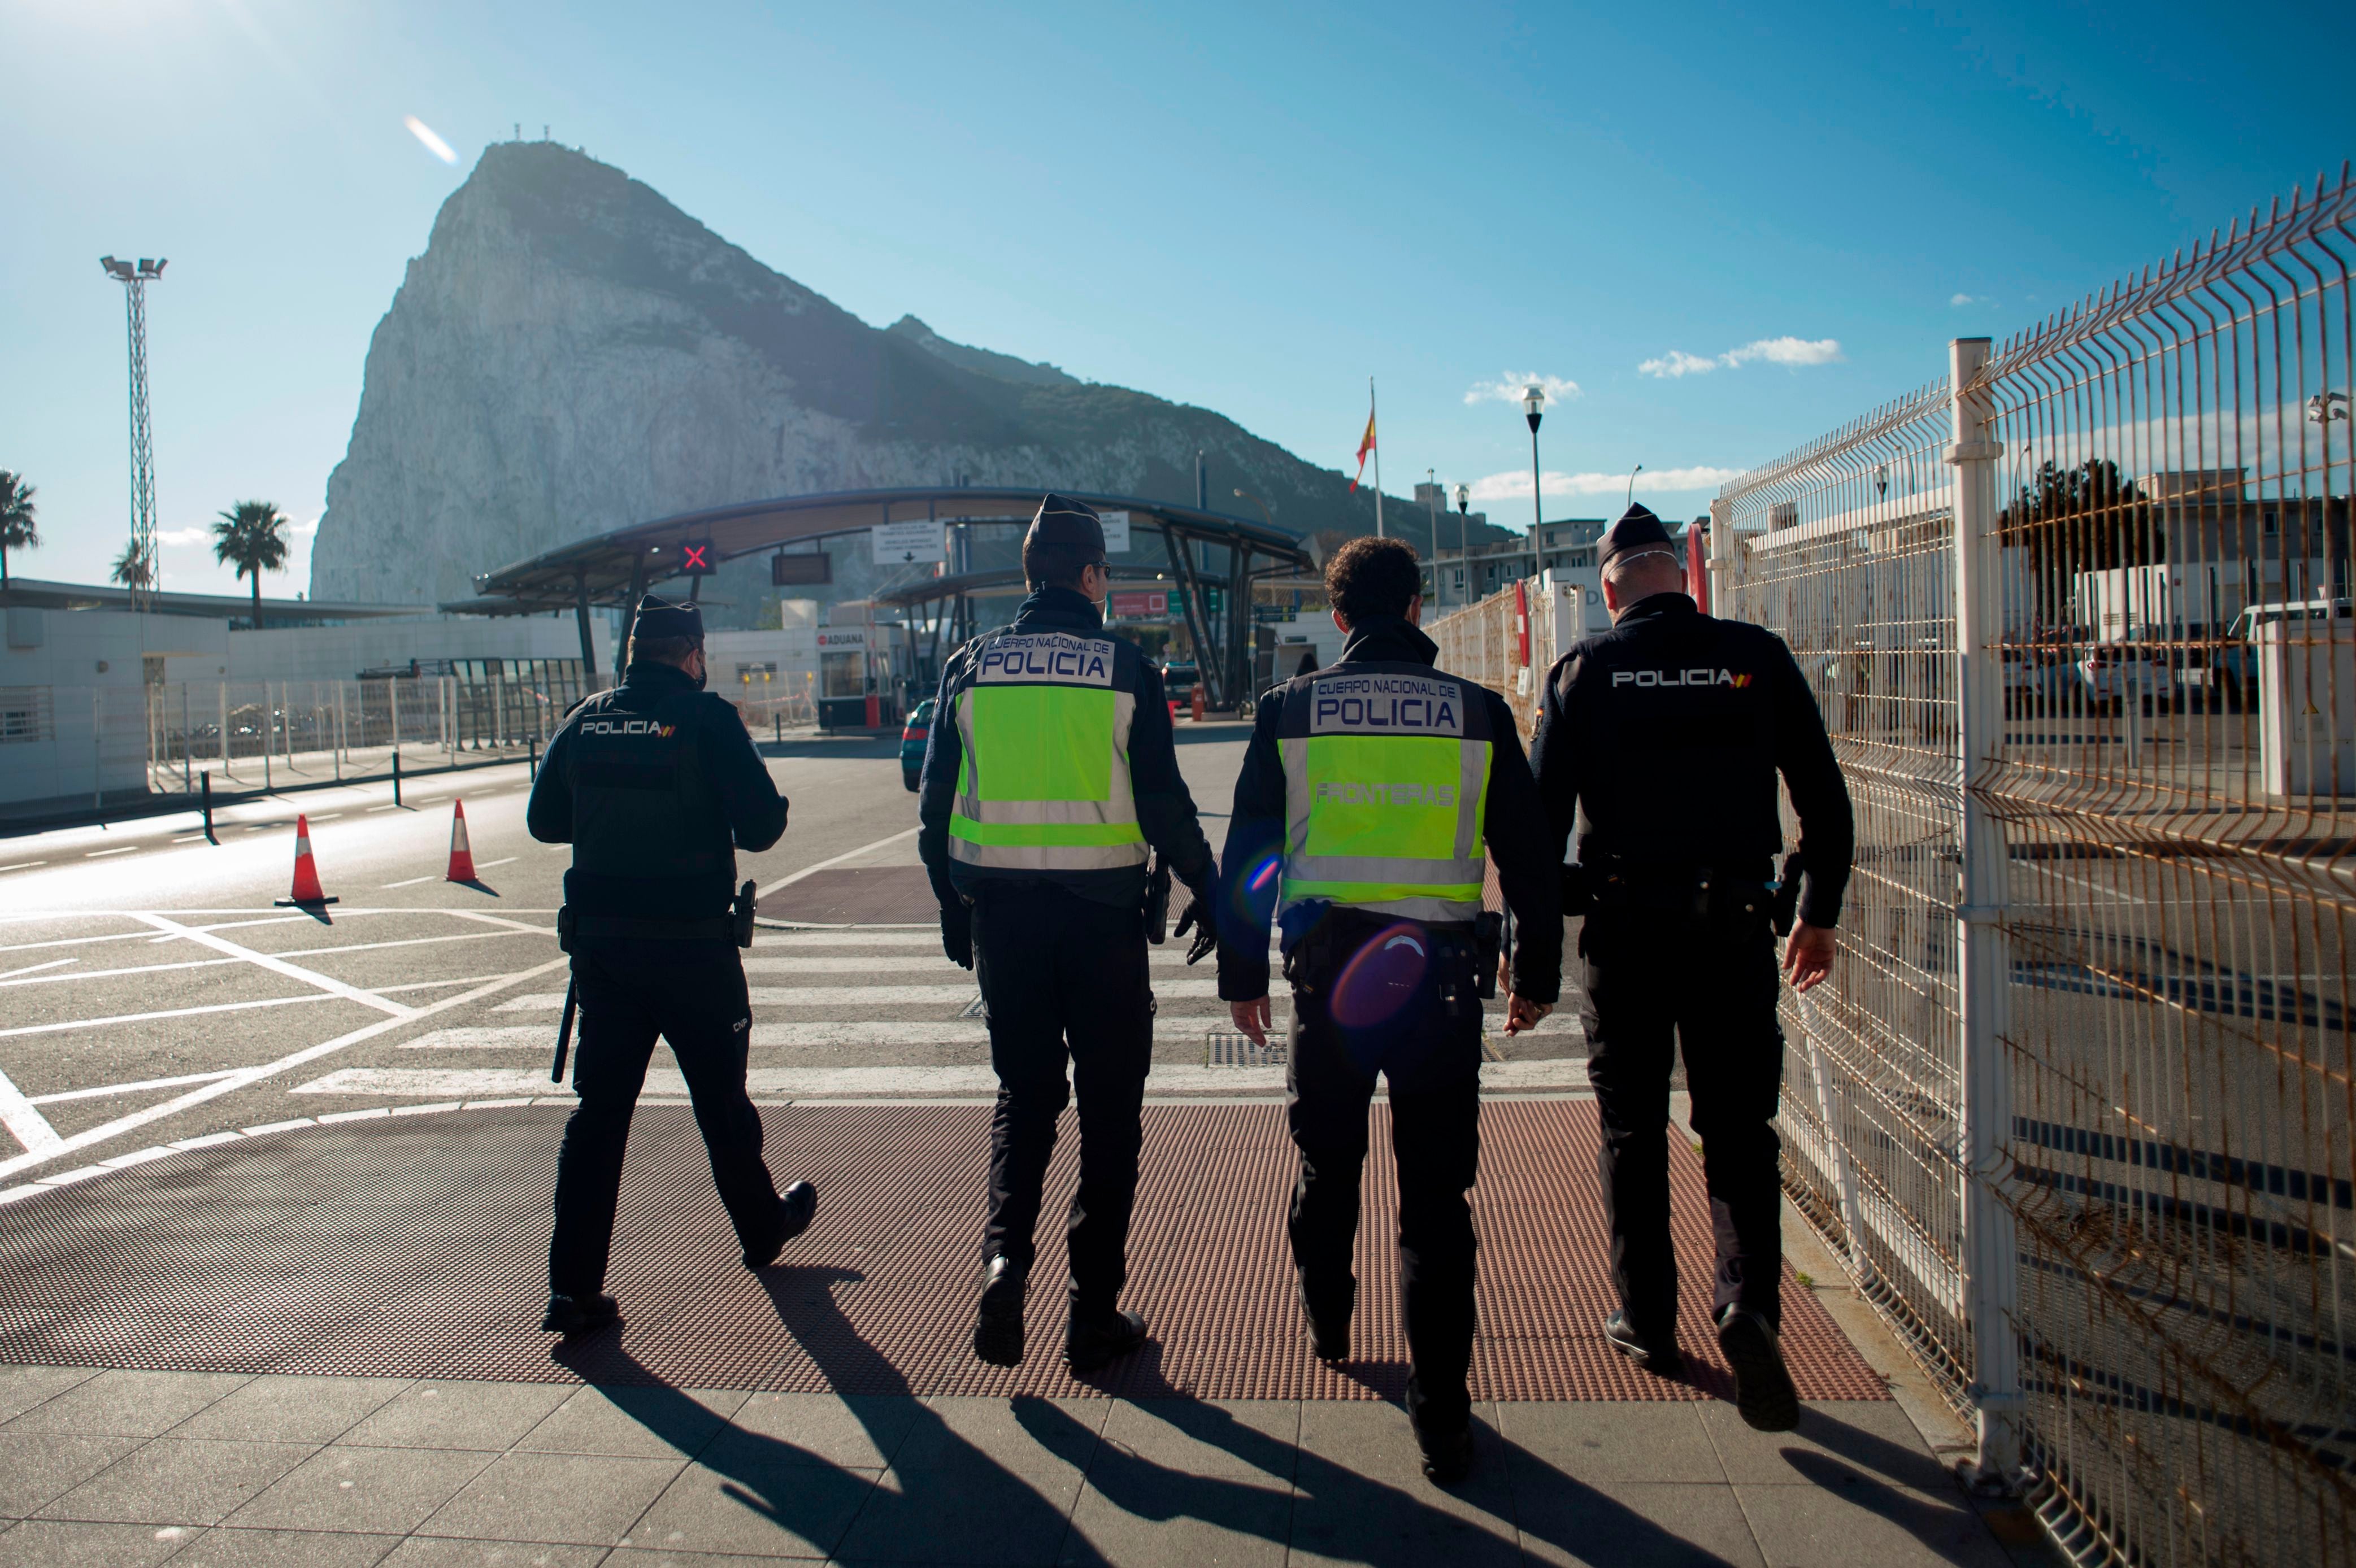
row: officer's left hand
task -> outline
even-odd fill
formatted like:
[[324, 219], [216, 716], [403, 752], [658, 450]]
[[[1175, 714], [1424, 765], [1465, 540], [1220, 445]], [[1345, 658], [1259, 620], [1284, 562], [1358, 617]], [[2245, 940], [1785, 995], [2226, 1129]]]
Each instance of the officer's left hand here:
[[1832, 928], [1815, 926], [1803, 921], [1795, 923], [1786, 944], [1783, 965], [1795, 993], [1805, 993], [1826, 977], [1837, 951], [1837, 935]]
[[1191, 929], [1196, 933], [1187, 951], [1186, 963], [1191, 966], [1214, 952], [1217, 944], [1216, 921], [1210, 916], [1208, 900], [1202, 892], [1196, 891], [1174, 928], [1173, 935], [1183, 938]]
[[1540, 1020], [1551, 1013], [1554, 1005], [1533, 1001], [1519, 995], [1509, 993], [1505, 1032], [1508, 1036], [1533, 1031]]

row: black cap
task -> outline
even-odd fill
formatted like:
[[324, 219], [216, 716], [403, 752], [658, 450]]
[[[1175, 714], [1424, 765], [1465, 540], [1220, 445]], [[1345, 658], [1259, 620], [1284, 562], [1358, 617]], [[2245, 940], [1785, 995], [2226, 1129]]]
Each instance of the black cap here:
[[1100, 560], [1106, 555], [1106, 543], [1098, 514], [1086, 504], [1051, 492], [1044, 497], [1023, 543], [1025, 551], [1037, 545], [1076, 546]]
[[701, 644], [705, 636], [699, 608], [693, 603], [675, 603], [649, 592], [638, 604], [631, 630], [632, 636], [652, 640], [683, 638]]
[[1618, 557], [1654, 549], [1675, 550], [1675, 541], [1657, 516], [1641, 504], [1633, 504], [1601, 537], [1598, 561], [1599, 567], [1607, 567]]

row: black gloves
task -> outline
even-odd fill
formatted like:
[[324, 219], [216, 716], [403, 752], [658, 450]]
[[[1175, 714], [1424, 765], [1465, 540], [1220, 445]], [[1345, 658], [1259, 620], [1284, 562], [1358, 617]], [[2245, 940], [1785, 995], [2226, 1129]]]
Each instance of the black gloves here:
[[1183, 938], [1191, 929], [1195, 934], [1188, 949], [1186, 962], [1190, 966], [1214, 953], [1217, 944], [1217, 927], [1213, 901], [1213, 884], [1206, 875], [1201, 881], [1189, 881], [1190, 901], [1173, 934]]
[[947, 956], [961, 967], [969, 970], [974, 966], [972, 951], [971, 913], [969, 906], [961, 902], [941, 909], [940, 922], [943, 947]]

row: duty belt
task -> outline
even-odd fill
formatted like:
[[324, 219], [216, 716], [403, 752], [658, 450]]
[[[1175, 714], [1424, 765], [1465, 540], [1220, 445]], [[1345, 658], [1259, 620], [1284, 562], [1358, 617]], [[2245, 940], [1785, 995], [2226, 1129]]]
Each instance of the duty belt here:
[[574, 932], [578, 937], [627, 938], [644, 940], [734, 940], [736, 922], [727, 915], [697, 920], [663, 920], [588, 914], [575, 916]]

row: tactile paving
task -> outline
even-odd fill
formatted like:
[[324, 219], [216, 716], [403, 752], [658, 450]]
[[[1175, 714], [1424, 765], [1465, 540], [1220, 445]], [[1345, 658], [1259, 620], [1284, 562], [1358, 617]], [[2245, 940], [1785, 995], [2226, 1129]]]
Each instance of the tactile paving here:
[[[1076, 1380], [1060, 1365], [1062, 1218], [1076, 1170], [1076, 1136], [1067, 1114], [1050, 1177], [1023, 1367], [991, 1369], [970, 1356], [989, 1108], [957, 1104], [795, 1105], [765, 1112], [773, 1170], [820, 1184], [819, 1221], [771, 1271], [743, 1270], [686, 1106], [642, 1107], [632, 1136], [609, 1288], [623, 1301], [624, 1326], [560, 1346], [537, 1331], [561, 1109], [492, 1109], [309, 1129], [198, 1151], [0, 1209], [0, 1361], [149, 1369], [674, 1384], [802, 1392], [1354, 1399], [1399, 1397], [1406, 1377], [1387, 1110], [1376, 1104], [1360, 1235], [1357, 1360], [1334, 1369], [1310, 1358], [1293, 1295], [1282, 1221], [1294, 1168], [1280, 1104], [1150, 1104], [1126, 1302], [1146, 1315], [1152, 1344], [1099, 1374]], [[1707, 1327], [1710, 1234], [1697, 1157], [1672, 1138], [1673, 1224], [1684, 1274], [1680, 1335], [1695, 1370], [1680, 1383], [1639, 1373], [1601, 1339], [1610, 1296], [1590, 1102], [1494, 1101], [1484, 1107], [1475, 1218], [1481, 1242], [1475, 1398], [1659, 1400], [1722, 1398], [1731, 1388]], [[1888, 1393], [1813, 1297], [1786, 1275], [1784, 1347], [1804, 1399], [1879, 1399]]]

